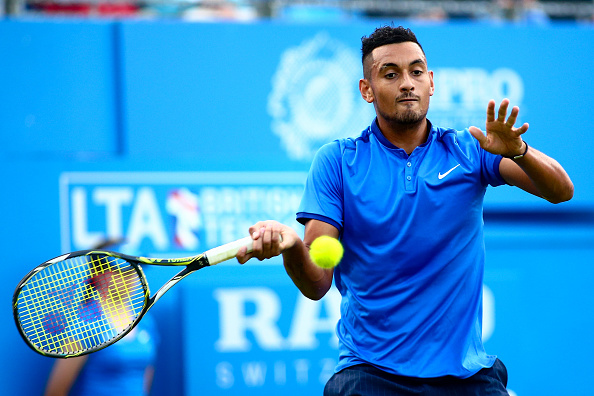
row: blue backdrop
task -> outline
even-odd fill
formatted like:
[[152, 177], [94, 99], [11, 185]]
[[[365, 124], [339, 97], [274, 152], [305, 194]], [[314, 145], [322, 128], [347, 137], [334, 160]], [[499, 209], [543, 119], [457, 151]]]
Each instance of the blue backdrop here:
[[[40, 394], [53, 360], [36, 355], [18, 338], [9, 303], [18, 281], [34, 266], [65, 251], [84, 249], [107, 237], [126, 237], [126, 251], [156, 256], [189, 255], [245, 235], [250, 224], [265, 217], [287, 222], [302, 232], [294, 217], [312, 154], [324, 143], [338, 137], [355, 135], [372, 120], [373, 110], [358, 94], [360, 38], [380, 24], [375, 22], [324, 25], [267, 23], [243, 24], [204, 24], [144, 21], [0, 21], [0, 169], [3, 182], [1, 238], [5, 273], [0, 292], [4, 303], [0, 315], [0, 338], [7, 357], [0, 379], [6, 394]], [[569, 203], [553, 206], [507, 186], [489, 190], [486, 201], [485, 341], [488, 353], [498, 354], [510, 369], [510, 389], [518, 395], [588, 394], [587, 374], [594, 345], [586, 333], [594, 324], [588, 281], [593, 276], [594, 240], [594, 193], [590, 175], [594, 170], [589, 154], [594, 138], [587, 128], [592, 120], [590, 94], [594, 89], [594, 28], [583, 26], [555, 25], [544, 27], [476, 24], [412, 25], [425, 50], [437, 84], [428, 118], [438, 125], [462, 128], [472, 125], [483, 127], [487, 100], [508, 97], [521, 108], [521, 122], [531, 123], [525, 140], [562, 162], [575, 183], [575, 198]], [[278, 260], [241, 266], [232, 263], [204, 270], [175, 287], [153, 308], [162, 335], [153, 394], [215, 395], [319, 394], [337, 359], [334, 331], [338, 299], [335, 290], [319, 303], [301, 298]], [[148, 271], [153, 291], [173, 273], [169, 269]]]

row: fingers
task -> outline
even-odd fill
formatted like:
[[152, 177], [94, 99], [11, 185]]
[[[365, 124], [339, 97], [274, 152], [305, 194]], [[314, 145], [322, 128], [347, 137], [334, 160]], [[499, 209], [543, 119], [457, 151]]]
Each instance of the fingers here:
[[507, 120], [506, 125], [507, 127], [512, 128], [516, 121], [519, 113], [519, 107], [515, 106], [514, 106], [511, 111], [511, 113]]
[[[495, 120], [495, 100], [490, 100], [488, 104], [487, 111], [487, 123], [495, 121], [502, 123], [504, 123], [507, 128], [512, 129], [518, 118], [519, 112], [519, 107], [517, 106], [512, 107], [509, 117], [506, 119], [508, 108], [510, 103], [509, 99], [504, 98], [501, 103], [497, 113], [497, 119]], [[528, 128], [528, 124], [524, 124], [519, 128], [515, 130], [519, 134], [525, 133]]]
[[274, 227], [270, 225], [265, 226], [260, 229], [261, 252], [257, 257], [261, 260], [266, 258], [270, 258], [276, 256], [279, 252], [278, 243], [279, 239], [278, 236], [280, 231], [274, 229]]
[[246, 263], [247, 261], [253, 257], [252, 253], [247, 253], [247, 247], [244, 247], [240, 249], [236, 255], [236, 257], [239, 263], [242, 264]]
[[478, 140], [482, 148], [485, 143], [486, 143], [487, 139], [487, 138], [484, 132], [480, 129], [476, 127], [472, 126], [470, 128], [469, 126], [469, 131], [474, 138]]
[[529, 124], [528, 123], [524, 123], [521, 127], [516, 130], [518, 133], [519, 134], [523, 134], [528, 130], [529, 126]]
[[495, 121], [495, 102], [494, 100], [490, 100], [487, 107], [487, 122], [491, 122]]
[[[513, 128], [513, 127], [517, 120], [519, 113], [519, 107], [515, 105], [512, 109], [510, 114], [505, 123], [505, 126], [510, 129], [519, 136], [527, 131], [529, 126], [528, 123], [524, 123], [520, 128]], [[500, 108], [499, 113], [500, 118], [504, 107], [506, 112], [509, 104], [509, 100], [504, 99]], [[503, 120], [505, 119], [505, 113], [504, 111]]]
[[499, 108], [497, 121], [501, 122], [505, 122], [505, 118], [507, 114], [507, 110], [509, 105], [509, 100], [507, 99], [503, 99], [503, 100], [501, 103]]
[[241, 249], [237, 254], [236, 257], [240, 264], [247, 262], [250, 258], [256, 258], [261, 261], [267, 259], [277, 256], [282, 252], [281, 248], [280, 237], [282, 230], [282, 224], [274, 221], [265, 221], [263, 222], [259, 222], [249, 228], [250, 235], [252, 236], [253, 242], [252, 252], [248, 254], [245, 249]]

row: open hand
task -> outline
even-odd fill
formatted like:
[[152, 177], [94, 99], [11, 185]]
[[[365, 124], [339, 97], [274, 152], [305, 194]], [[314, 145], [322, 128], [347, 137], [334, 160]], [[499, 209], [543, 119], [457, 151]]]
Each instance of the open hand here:
[[489, 101], [487, 109], [486, 134], [478, 128], [473, 126], [469, 127], [469, 131], [479, 142], [481, 147], [485, 150], [493, 154], [501, 155], [507, 157], [512, 157], [524, 153], [524, 144], [521, 135], [527, 131], [529, 126], [528, 123], [524, 123], [520, 128], [513, 128], [519, 113], [519, 107], [514, 106], [506, 122], [505, 118], [509, 104], [509, 99], [504, 99], [501, 103], [498, 113], [497, 118], [495, 118], [495, 100]]

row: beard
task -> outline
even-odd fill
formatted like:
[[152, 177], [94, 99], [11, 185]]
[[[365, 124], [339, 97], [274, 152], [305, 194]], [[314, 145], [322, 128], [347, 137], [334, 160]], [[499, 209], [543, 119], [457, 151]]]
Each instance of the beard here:
[[417, 110], [407, 109], [407, 110], [393, 114], [388, 114], [380, 111], [380, 116], [390, 123], [397, 125], [412, 125], [417, 124], [425, 119], [428, 111], [421, 109]]
[[[394, 111], [390, 113], [387, 113], [378, 108], [376, 110], [382, 118], [394, 125], [407, 126], [417, 124], [421, 122], [425, 119], [428, 112], [428, 108], [422, 108], [413, 109], [412, 106], [406, 107], [404, 111]], [[404, 99], [411, 98], [420, 100], [420, 97], [412, 93], [404, 94], [396, 98], [396, 102]], [[398, 107], [397, 102], [395, 106]]]

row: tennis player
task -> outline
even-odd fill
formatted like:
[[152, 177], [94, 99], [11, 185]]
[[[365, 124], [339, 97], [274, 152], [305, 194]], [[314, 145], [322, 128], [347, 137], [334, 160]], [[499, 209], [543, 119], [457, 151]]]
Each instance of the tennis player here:
[[[259, 222], [249, 229], [254, 239], [254, 252], [247, 255], [243, 249], [237, 256], [240, 264], [255, 256], [260, 260], [282, 254], [286, 271], [303, 294], [312, 299], [322, 298], [334, 282], [342, 296], [341, 317], [338, 323], [339, 361], [335, 373], [326, 385], [324, 395], [506, 395], [507, 373], [505, 366], [496, 356], [487, 354], [482, 343], [482, 290], [485, 255], [483, 236], [483, 198], [488, 186], [513, 185], [553, 203], [567, 201], [573, 197], [573, 183], [559, 163], [530, 146], [522, 139], [529, 125], [514, 127], [520, 109], [513, 107], [508, 116], [509, 100], [503, 100], [497, 111], [494, 100], [487, 104], [486, 134], [476, 127], [458, 131], [433, 125], [426, 117], [435, 86], [424, 51], [411, 30], [400, 27], [381, 27], [362, 39], [363, 78], [358, 82], [363, 99], [375, 106], [376, 118], [357, 138], [340, 139], [323, 146], [313, 160], [297, 218], [306, 227], [303, 241], [289, 226], [272, 221]], [[334, 270], [315, 267], [308, 254], [308, 246], [321, 234], [341, 238], [345, 249], [344, 259]]]

